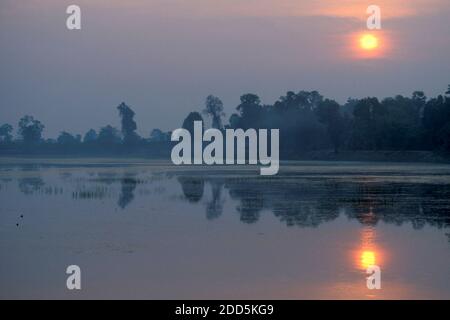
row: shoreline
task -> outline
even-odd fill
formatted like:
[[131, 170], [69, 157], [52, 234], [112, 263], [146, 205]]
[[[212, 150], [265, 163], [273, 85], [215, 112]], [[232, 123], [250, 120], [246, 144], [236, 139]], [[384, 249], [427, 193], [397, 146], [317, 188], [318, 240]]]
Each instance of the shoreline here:
[[[309, 151], [300, 156], [296, 157], [280, 159], [280, 162], [311, 161], [338, 162], [380, 162], [421, 163], [445, 163], [450, 164], [450, 154], [442, 154], [429, 151], [341, 151], [337, 153], [329, 150], [320, 150], [316, 151]], [[156, 157], [133, 154], [129, 155], [99, 154], [92, 155], [80, 154], [21, 154], [0, 154], [0, 165], [7, 161], [18, 161], [22, 163], [31, 162], [38, 160], [71, 160], [75, 161], [80, 160], [98, 161], [104, 163], [122, 161], [129, 163], [135, 163], [150, 160], [155, 161], [171, 163], [171, 159], [166, 157]]]
[[324, 161], [348, 161], [371, 162], [401, 162], [436, 163], [450, 163], [450, 155], [441, 154], [430, 151], [391, 151], [387, 150], [379, 151], [342, 151], [338, 153], [331, 151], [322, 150], [320, 151], [311, 151], [295, 160]]

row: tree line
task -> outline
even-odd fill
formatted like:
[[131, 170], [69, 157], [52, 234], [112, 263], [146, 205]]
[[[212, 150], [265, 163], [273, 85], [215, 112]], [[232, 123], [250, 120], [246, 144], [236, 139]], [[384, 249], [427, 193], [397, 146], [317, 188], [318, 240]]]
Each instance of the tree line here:
[[[373, 151], [388, 150], [423, 150], [441, 152], [450, 152], [450, 84], [446, 92], [435, 97], [427, 98], [423, 91], [416, 91], [409, 97], [399, 95], [382, 99], [371, 97], [360, 99], [349, 98], [343, 106], [334, 100], [326, 98], [316, 91], [288, 92], [272, 104], [263, 104], [257, 94], [245, 94], [240, 97], [240, 103], [226, 122], [223, 101], [212, 95], [208, 96], [201, 111], [190, 112], [181, 125], [192, 132], [194, 121], [204, 121], [207, 117], [212, 127], [221, 130], [230, 129], [280, 129], [280, 154], [282, 159], [294, 159], [306, 151], [321, 150], [332, 150], [337, 153], [343, 150], [369, 150]], [[43, 139], [43, 133], [46, 126], [32, 116], [27, 115], [20, 119], [15, 136], [13, 125], [5, 124], [0, 126], [0, 153], [5, 154], [22, 153], [91, 154], [104, 153], [109, 154], [132, 153], [168, 157], [172, 144], [170, 140], [171, 133], [158, 129], [153, 129], [147, 137], [142, 137], [138, 134], [134, 111], [126, 103], [121, 103], [117, 108], [121, 123], [120, 129], [108, 125], [97, 130], [91, 129], [83, 135], [62, 131], [56, 139]]]

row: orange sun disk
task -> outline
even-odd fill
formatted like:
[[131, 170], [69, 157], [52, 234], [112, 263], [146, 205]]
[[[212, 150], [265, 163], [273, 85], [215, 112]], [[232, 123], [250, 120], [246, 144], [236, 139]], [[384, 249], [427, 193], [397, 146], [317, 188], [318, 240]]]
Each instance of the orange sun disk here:
[[379, 42], [378, 38], [371, 34], [364, 34], [360, 37], [359, 41], [360, 47], [364, 50], [373, 50], [379, 47]]

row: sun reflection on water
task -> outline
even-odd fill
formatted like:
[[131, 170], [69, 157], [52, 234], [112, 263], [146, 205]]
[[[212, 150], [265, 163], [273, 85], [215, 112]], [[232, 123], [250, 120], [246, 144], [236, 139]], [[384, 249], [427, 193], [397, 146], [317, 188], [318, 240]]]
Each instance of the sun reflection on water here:
[[369, 266], [376, 265], [376, 255], [374, 251], [363, 251], [361, 255], [361, 259], [360, 263], [362, 268], [366, 270]]
[[367, 226], [362, 229], [361, 234], [361, 243], [359, 248], [357, 257], [356, 257], [358, 268], [365, 270], [371, 265], [375, 265], [380, 266], [381, 260], [381, 250], [377, 247], [376, 242], [377, 233], [375, 228], [371, 226]]

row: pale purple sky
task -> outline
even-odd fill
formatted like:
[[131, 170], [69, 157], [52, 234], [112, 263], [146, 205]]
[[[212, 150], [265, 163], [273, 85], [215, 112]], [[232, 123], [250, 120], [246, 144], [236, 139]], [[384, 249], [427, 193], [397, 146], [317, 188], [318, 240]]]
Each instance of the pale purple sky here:
[[[316, 90], [343, 103], [349, 97], [377, 96], [381, 98], [397, 94], [410, 95], [414, 90], [421, 89], [431, 96], [444, 92], [450, 81], [450, 2], [446, 0], [376, 1], [332, 0], [303, 1], [299, 0], [135, 0], [124, 1], [110, 0], [30, 0], [26, 1], [0, 0], [0, 123], [10, 122], [16, 127], [19, 118], [25, 114], [33, 115], [46, 124], [46, 137], [54, 137], [62, 130], [79, 133], [108, 124], [119, 125], [116, 106], [125, 100], [136, 112], [140, 135], [148, 136], [152, 128], [171, 130], [179, 127], [188, 112], [202, 109], [207, 94], [217, 95], [224, 101], [227, 118], [234, 112], [242, 93], [257, 93], [265, 103], [272, 103], [287, 91]], [[382, 8], [382, 41], [390, 45], [383, 57], [375, 59], [359, 59], [352, 54], [352, 35], [366, 31], [366, 6], [376, 4]], [[80, 5], [82, 12], [82, 31], [66, 30], [66, 7], [71, 4]]]

